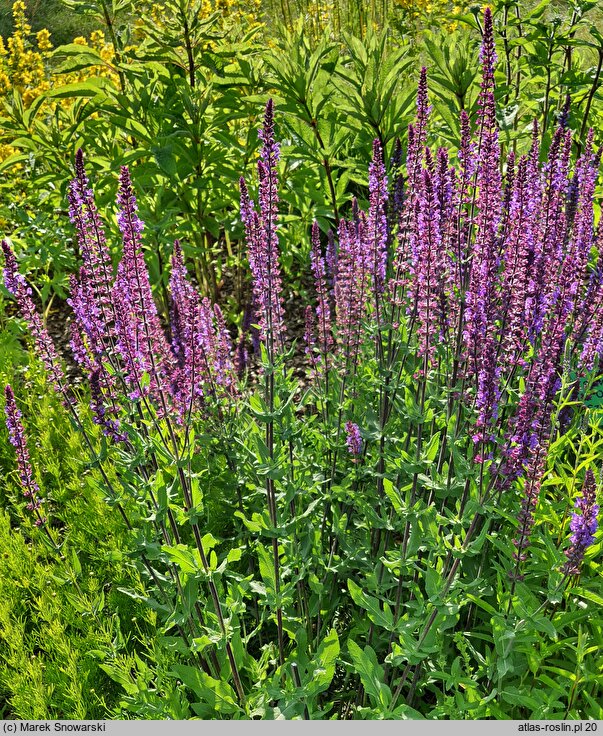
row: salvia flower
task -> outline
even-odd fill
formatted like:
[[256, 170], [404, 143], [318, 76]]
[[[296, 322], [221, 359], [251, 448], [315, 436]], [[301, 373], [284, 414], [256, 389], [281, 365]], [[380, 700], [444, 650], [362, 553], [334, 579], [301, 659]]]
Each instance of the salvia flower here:
[[346, 443], [349, 453], [357, 457], [361, 454], [363, 447], [363, 443], [358, 425], [350, 421], [345, 423], [346, 437]]
[[416, 178], [420, 173], [421, 164], [427, 138], [427, 128], [430, 114], [432, 109], [428, 100], [427, 67], [421, 67], [417, 96], [417, 111], [415, 124], [409, 127], [407, 158], [407, 166], [409, 174], [409, 190], [412, 190]]
[[420, 73], [417, 95], [417, 111], [415, 123], [408, 126], [406, 165], [407, 171], [407, 193], [400, 212], [397, 243], [395, 249], [392, 277], [389, 284], [390, 298], [393, 304], [399, 307], [403, 304], [405, 291], [408, 286], [411, 256], [416, 258], [417, 228], [417, 201], [421, 191], [422, 165], [427, 137], [427, 129], [431, 108], [428, 102], [427, 69], [423, 67]]
[[503, 343], [505, 348], [501, 356], [504, 362], [510, 365], [516, 365], [521, 359], [527, 335], [527, 328], [525, 313], [530, 275], [529, 268], [530, 258], [534, 248], [534, 233], [536, 226], [537, 203], [530, 197], [528, 179], [528, 157], [522, 157], [519, 162], [509, 206], [509, 222], [505, 248], [503, 256], [504, 266], [501, 287], [504, 305], [503, 320], [504, 328]]
[[120, 430], [120, 424], [116, 416], [118, 412], [117, 407], [111, 403], [111, 398], [107, 399], [103, 384], [107, 382], [103, 379], [103, 375], [100, 368], [94, 368], [89, 375], [91, 399], [90, 397], [90, 406], [94, 423], [100, 426], [104, 435], [110, 438], [115, 442], [124, 442], [128, 439], [127, 434]]
[[237, 344], [233, 361], [236, 374], [241, 377], [248, 365], [250, 358], [248, 348], [248, 343], [249, 335], [253, 321], [253, 309], [249, 303], [244, 311], [240, 334]]
[[318, 347], [325, 371], [329, 369], [329, 355], [333, 344], [331, 320], [331, 313], [327, 283], [327, 278], [325, 260], [321, 252], [318, 223], [314, 222], [312, 229], [311, 265], [314, 277], [318, 304], [316, 310], [318, 337]]
[[389, 199], [390, 205], [388, 209], [388, 235], [390, 239], [394, 230], [398, 223], [402, 213], [404, 198], [404, 177], [402, 171], [402, 144], [399, 136], [395, 141], [394, 149], [390, 163], [392, 174], [391, 190]]
[[572, 533], [570, 538], [571, 546], [565, 553], [568, 558], [563, 571], [568, 575], [575, 575], [579, 574], [584, 555], [589, 546], [593, 544], [598, 526], [598, 520], [599, 506], [596, 502], [596, 482], [593, 472], [589, 469], [586, 474], [581, 496], [575, 500], [575, 509], [570, 522], [570, 528]]
[[368, 247], [372, 256], [372, 274], [376, 292], [380, 293], [384, 291], [387, 264], [388, 242], [387, 205], [388, 199], [388, 181], [385, 168], [382, 149], [379, 140], [375, 139], [373, 143], [373, 157], [369, 169], [369, 206], [366, 233]]
[[304, 351], [308, 358], [311, 368], [310, 377], [313, 378], [316, 374], [316, 369], [320, 361], [320, 357], [316, 353], [315, 324], [314, 314], [311, 306], [309, 304], [305, 309], [305, 321], [304, 340], [305, 344]]
[[213, 307], [213, 340], [214, 348], [212, 352], [213, 358], [213, 366], [216, 383], [220, 386], [232, 393], [236, 393], [236, 383], [235, 376], [236, 372], [233, 357], [232, 359], [233, 347], [231, 338], [227, 328], [225, 319], [219, 305], [215, 304]]
[[5, 386], [5, 404], [6, 424], [9, 435], [9, 440], [15, 449], [20, 483], [22, 487], [24, 497], [27, 499], [27, 509], [35, 514], [35, 525], [40, 526], [46, 524], [46, 518], [40, 513], [41, 503], [39, 496], [39, 487], [35, 481], [33, 475], [24, 427], [21, 420], [22, 415], [16, 404], [14, 394], [10, 385]]
[[111, 297], [111, 290], [113, 279], [113, 267], [110, 253], [106, 240], [105, 232], [94, 199], [94, 195], [85, 172], [82, 148], [76, 152], [75, 167], [75, 177], [70, 184], [68, 194], [70, 219], [76, 230], [78, 244], [91, 293], [91, 302], [95, 308], [94, 313], [87, 316], [89, 321], [97, 322], [96, 331], [103, 336], [103, 348], [108, 349], [113, 337], [115, 317]]
[[14, 298], [33, 338], [39, 356], [43, 362], [53, 385], [56, 391], [66, 397], [64, 382], [64, 372], [57, 352], [51, 337], [46, 329], [31, 297], [32, 292], [25, 279], [19, 272], [14, 252], [6, 240], [2, 240], [2, 248], [5, 260], [4, 279], [5, 286]]
[[532, 455], [527, 474], [520, 511], [517, 516], [519, 524], [518, 530], [513, 542], [515, 548], [514, 557], [517, 562], [516, 568], [512, 576], [522, 580], [522, 576], [519, 572], [520, 566], [527, 558], [526, 549], [529, 545], [531, 533], [535, 523], [535, 512], [541, 488], [546, 462], [546, 447], [538, 447]]
[[447, 267], [440, 228], [440, 207], [433, 183], [433, 177], [426, 168], [423, 172], [421, 192], [418, 200], [417, 229], [417, 239], [412, 262], [412, 270], [414, 278], [414, 289], [418, 327], [417, 331], [419, 342], [417, 354], [433, 362], [436, 347], [443, 335], [446, 321], [447, 283]]
[[363, 214], [353, 221], [340, 220], [337, 277], [334, 292], [335, 296], [337, 337], [338, 348], [345, 361], [355, 365], [358, 357], [362, 332], [362, 324], [366, 311], [370, 287], [371, 253], [367, 251], [365, 235], [366, 222]]
[[172, 381], [173, 393], [182, 418], [195, 407], [199, 407], [208, 396], [219, 398], [235, 392], [236, 383], [231, 341], [222, 312], [216, 304], [213, 308], [208, 298], [202, 299], [189, 281], [180, 243], [175, 241], [171, 262], [170, 291], [170, 321], [173, 351], [178, 361], [178, 369], [174, 373]]
[[249, 263], [252, 274], [255, 307], [259, 320], [261, 339], [265, 342], [271, 359], [275, 351], [283, 348], [285, 328], [282, 298], [282, 285], [278, 257], [277, 221], [278, 217], [277, 168], [279, 149], [274, 137], [274, 109], [272, 99], [266, 105], [263, 128], [260, 135], [263, 144], [258, 165], [259, 193], [259, 214], [255, 209], [250, 197], [244, 180], [240, 179], [241, 203], [241, 216], [245, 229]]
[[148, 271], [143, 256], [141, 234], [144, 226], [137, 214], [137, 206], [128, 169], [122, 166], [120, 177], [118, 200], [119, 209], [118, 222], [123, 241], [123, 253], [112, 292], [112, 297], [116, 315], [117, 346], [126, 368], [126, 379], [131, 388], [131, 398], [136, 399], [149, 394], [157, 400], [163, 412], [167, 409], [167, 397], [175, 368], [175, 360], [160, 322], [152, 294]]
[[338, 260], [337, 247], [335, 241], [335, 236], [332, 230], [330, 228], [327, 233], [327, 245], [325, 258], [328, 274], [328, 280], [330, 287], [334, 287], [337, 275], [337, 268]]

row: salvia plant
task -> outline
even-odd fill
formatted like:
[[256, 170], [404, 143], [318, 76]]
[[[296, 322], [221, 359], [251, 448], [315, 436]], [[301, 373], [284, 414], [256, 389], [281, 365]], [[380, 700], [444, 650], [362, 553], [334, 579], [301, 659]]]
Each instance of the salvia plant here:
[[[405, 157], [398, 141], [390, 161], [378, 140], [374, 142], [366, 211], [355, 201], [335, 233], [312, 227], [310, 268], [315, 286], [299, 345], [290, 328], [279, 264], [279, 206], [274, 104], [266, 105], [256, 183], [240, 180], [241, 210], [254, 295], [240, 334], [232, 336], [218, 307], [200, 297], [188, 275], [182, 249], [176, 241], [171, 259], [169, 325], [156, 310], [142, 248], [144, 232], [127, 167], [120, 170], [118, 200], [122, 258], [114, 270], [103, 225], [79, 150], [68, 200], [83, 262], [70, 287], [72, 354], [89, 383], [89, 410], [68, 380], [8, 242], [3, 242], [6, 288], [13, 294], [53, 385], [84, 440], [98, 474], [98, 487], [131, 533], [131, 553], [146, 581], [145, 598], [157, 613], [163, 642], [173, 654], [170, 676], [187, 689], [188, 713], [203, 717], [265, 718], [552, 717], [595, 715], [600, 686], [582, 638], [558, 656], [552, 643], [570, 626], [587, 626], [588, 603], [601, 602], [590, 563], [596, 551], [600, 429], [586, 405], [603, 350], [602, 226], [595, 228], [593, 198], [600, 158], [590, 133], [577, 164], [570, 165], [571, 134], [562, 119], [541, 162], [541, 132], [535, 124], [530, 153], [501, 159], [494, 98], [495, 53], [491, 11], [485, 10], [481, 57], [482, 77], [476, 121], [461, 112], [458, 153], [427, 145], [430, 115], [426, 69], [421, 70], [415, 122], [409, 127]], [[42, 515], [12, 389], [6, 388], [7, 420], [29, 506], [58, 551], [61, 531], [53, 526], [53, 499], [46, 499]], [[553, 686], [566, 653], [583, 683], [581, 696]], [[548, 688], [523, 688], [527, 681], [542, 681]], [[307, 367], [299, 378], [300, 356]]]

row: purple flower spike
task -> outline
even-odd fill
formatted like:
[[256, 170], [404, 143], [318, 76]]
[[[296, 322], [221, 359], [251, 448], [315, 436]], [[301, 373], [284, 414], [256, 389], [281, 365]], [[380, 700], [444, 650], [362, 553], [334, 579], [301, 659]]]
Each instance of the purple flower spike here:
[[89, 181], [85, 173], [83, 152], [80, 148], [76, 153], [75, 168], [76, 176], [70, 184], [68, 196], [70, 219], [76, 229], [78, 245], [88, 279], [91, 298], [95, 313], [89, 316], [89, 320], [96, 322], [95, 331], [103, 337], [103, 348], [107, 349], [113, 338], [115, 317], [111, 299], [111, 291], [113, 279], [113, 267], [104, 229], [95, 204], [93, 192], [89, 185]]
[[48, 520], [40, 513], [41, 501], [38, 496], [40, 488], [34, 480], [24, 428], [21, 420], [22, 415], [16, 404], [14, 394], [10, 385], [5, 386], [5, 404], [6, 424], [9, 435], [9, 440], [15, 449], [20, 482], [24, 497], [28, 500], [27, 509], [35, 513], [35, 526], [42, 526]]
[[377, 294], [384, 291], [387, 261], [388, 231], [386, 212], [388, 197], [388, 182], [383, 158], [383, 154], [379, 140], [375, 139], [373, 143], [373, 157], [369, 169], [369, 207], [367, 221], [367, 230], [366, 234], [370, 251], [372, 255], [372, 274]]
[[170, 310], [172, 341], [173, 349], [178, 361], [178, 369], [174, 374], [172, 381], [173, 393], [182, 419], [194, 408], [198, 408], [207, 396], [220, 397], [235, 390], [235, 368], [232, 358], [232, 346], [221, 310], [216, 305], [213, 309], [208, 299], [201, 299], [189, 281], [179, 242], [175, 241], [171, 263], [172, 268], [170, 280], [171, 306]]
[[309, 304], [305, 309], [305, 321], [304, 340], [305, 344], [304, 351], [308, 357], [311, 368], [310, 377], [313, 378], [317, 373], [316, 369], [320, 362], [320, 357], [316, 353], [315, 327], [314, 320], [314, 314], [311, 306]]
[[361, 454], [363, 447], [363, 443], [358, 425], [349, 421], [345, 423], [346, 435], [346, 443], [349, 453], [356, 457], [357, 457]]
[[404, 194], [404, 178], [402, 172], [402, 144], [400, 138], [396, 138], [393, 154], [390, 162], [392, 173], [392, 181], [390, 203], [389, 221], [388, 226], [390, 237], [401, 216], [403, 210]]
[[530, 278], [529, 261], [534, 249], [535, 230], [537, 226], [536, 215], [538, 211], [537, 203], [531, 195], [528, 180], [528, 161], [526, 157], [522, 157], [519, 162], [509, 207], [509, 222], [507, 243], [503, 258], [505, 267], [503, 274], [502, 292], [505, 306], [504, 318], [505, 328], [504, 340], [505, 350], [501, 357], [509, 365], [517, 365], [521, 361], [527, 335], [527, 327], [525, 317], [526, 303]]
[[67, 400], [64, 385], [64, 372], [57, 352], [51, 337], [45, 327], [31, 297], [31, 289], [27, 284], [24, 277], [18, 271], [17, 263], [14, 253], [6, 240], [2, 240], [2, 247], [5, 259], [4, 284], [8, 291], [14, 296], [22, 316], [26, 322], [35, 344], [38, 354], [45, 366], [55, 390]]
[[318, 346], [320, 353], [320, 360], [324, 365], [324, 370], [329, 371], [329, 357], [333, 343], [331, 323], [331, 313], [327, 286], [325, 261], [321, 252], [318, 223], [314, 222], [312, 229], [312, 239], [311, 262], [318, 302], [316, 309], [316, 314], [318, 326]]
[[249, 263], [253, 278], [254, 304], [259, 320], [261, 338], [266, 344], [271, 360], [275, 351], [283, 348], [285, 330], [282, 297], [282, 285], [278, 259], [277, 220], [278, 216], [277, 167], [279, 156], [279, 149], [274, 137], [274, 109], [272, 99], [266, 105], [263, 128], [259, 135], [263, 144], [258, 165], [259, 193], [259, 213], [255, 210], [243, 178], [240, 182], [241, 198], [241, 216], [245, 229]]
[[517, 537], [512, 540], [516, 549], [514, 555], [517, 565], [512, 576], [522, 580], [519, 570], [520, 565], [527, 560], [526, 548], [530, 545], [530, 537], [535, 521], [534, 516], [541, 488], [546, 461], [546, 448], [538, 448], [534, 453], [528, 469], [521, 508], [518, 514], [519, 527]]
[[581, 496], [576, 499], [575, 506], [577, 512], [573, 513], [570, 524], [571, 534], [571, 546], [565, 553], [568, 559], [564, 567], [565, 575], [579, 575], [582, 562], [587, 548], [593, 544], [598, 526], [598, 520], [599, 506], [596, 502], [596, 482], [593, 472], [589, 469], [586, 474]]
[[409, 175], [409, 184], [411, 189], [415, 179], [419, 174], [423, 155], [427, 138], [427, 128], [430, 114], [432, 109], [428, 101], [427, 67], [422, 67], [418, 84], [417, 101], [417, 113], [415, 125], [409, 126], [408, 137], [407, 164]]
[[421, 193], [418, 199], [417, 234], [413, 249], [413, 268], [416, 309], [418, 324], [417, 332], [419, 340], [418, 355], [424, 357], [429, 361], [433, 361], [445, 314], [442, 309], [445, 298], [443, 283], [444, 274], [442, 270], [442, 241], [440, 229], [440, 208], [434, 189], [432, 177], [428, 170], [423, 170]]
[[112, 293], [116, 316], [117, 348], [126, 367], [126, 379], [131, 389], [131, 399], [137, 399], [144, 395], [150, 395], [158, 401], [162, 412], [167, 410], [167, 398], [176, 367], [176, 363], [162, 328], [152, 294], [148, 271], [143, 256], [141, 234], [144, 226], [137, 214], [137, 206], [127, 166], [121, 168], [118, 198], [119, 211], [118, 222], [123, 240], [123, 256], [119, 265]]
[[114, 417], [117, 413], [117, 408], [112, 405], [108, 405], [103, 388], [103, 377], [106, 380], [105, 374], [98, 368], [94, 368], [90, 374], [90, 389], [91, 393], [90, 406], [92, 413], [94, 423], [102, 427], [103, 434], [118, 443], [127, 441], [127, 434], [120, 431], [120, 426], [119, 421]]
[[328, 279], [330, 287], [334, 287], [337, 276], [338, 256], [334, 233], [330, 228], [327, 234], [326, 263], [328, 271]]
[[400, 215], [398, 231], [398, 242], [395, 247], [393, 267], [393, 276], [389, 284], [390, 299], [395, 306], [402, 307], [405, 299], [405, 293], [409, 285], [411, 266], [410, 261], [417, 256], [416, 249], [418, 236], [417, 231], [417, 206], [422, 187], [422, 165], [427, 137], [427, 129], [431, 108], [428, 103], [427, 70], [424, 66], [420, 74], [417, 97], [417, 114], [415, 123], [408, 126], [406, 165], [408, 174], [407, 183], [407, 193]]
[[488, 5], [484, 12], [484, 29], [482, 43], [480, 53], [480, 59], [482, 66], [482, 89], [491, 89], [494, 85], [494, 71], [497, 58], [495, 47], [492, 10]]
[[214, 324], [213, 333], [214, 347], [212, 352], [213, 356], [213, 363], [215, 379], [217, 384], [232, 393], [236, 393], [235, 366], [232, 358], [233, 350], [232, 342], [227, 328], [225, 319], [219, 305], [215, 304], [213, 307], [213, 318]]
[[365, 234], [366, 223], [364, 217], [359, 217], [357, 223], [340, 220], [338, 262], [335, 289], [336, 321], [338, 346], [344, 357], [342, 369], [346, 368], [349, 360], [355, 366], [359, 353], [362, 330], [362, 321], [366, 311], [370, 284], [371, 254], [367, 252]]

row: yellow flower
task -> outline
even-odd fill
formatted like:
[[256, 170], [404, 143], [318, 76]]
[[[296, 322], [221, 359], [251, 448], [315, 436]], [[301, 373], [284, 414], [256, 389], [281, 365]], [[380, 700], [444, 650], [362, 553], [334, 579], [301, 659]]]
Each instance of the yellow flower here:
[[101, 30], [94, 30], [90, 35], [90, 42], [92, 47], [100, 51], [104, 48], [105, 44], [105, 33]]
[[0, 95], [5, 95], [11, 88], [11, 84], [10, 80], [8, 76], [4, 71], [0, 71]]
[[23, 36], [28, 36], [31, 32], [31, 26], [27, 23], [26, 14], [25, 16], [26, 8], [25, 4], [22, 0], [18, 0], [13, 5], [12, 9], [14, 25], [15, 25], [15, 35], [19, 34]]
[[165, 8], [162, 4], [153, 4], [151, 10], [151, 20], [155, 26], [162, 26], [163, 24]]
[[52, 48], [52, 44], [50, 40], [50, 32], [46, 29], [42, 29], [36, 33], [37, 46], [40, 52], [49, 52]]

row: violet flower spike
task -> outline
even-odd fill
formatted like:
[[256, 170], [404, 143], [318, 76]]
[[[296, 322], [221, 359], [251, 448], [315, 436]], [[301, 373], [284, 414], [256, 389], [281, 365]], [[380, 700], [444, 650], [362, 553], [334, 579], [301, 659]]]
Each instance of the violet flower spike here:
[[96, 312], [94, 316], [98, 324], [95, 330], [103, 336], [103, 347], [108, 349], [114, 338], [114, 328], [115, 316], [111, 299], [111, 291], [113, 279], [113, 266], [104, 230], [84, 168], [83, 152], [81, 148], [76, 152], [75, 167], [76, 176], [70, 183], [68, 195], [70, 219], [75, 228], [80, 252], [89, 281]]
[[394, 150], [390, 162], [392, 177], [391, 191], [389, 199], [390, 203], [388, 214], [388, 237], [391, 241], [393, 231], [400, 219], [403, 210], [404, 198], [404, 177], [402, 171], [402, 146], [400, 138], [398, 136], [395, 141]]
[[407, 158], [407, 166], [409, 178], [409, 192], [411, 192], [416, 178], [419, 175], [422, 159], [427, 138], [427, 126], [432, 108], [429, 104], [428, 98], [427, 67], [421, 67], [417, 93], [417, 112], [415, 124], [409, 127]]
[[188, 276], [179, 242], [175, 240], [171, 259], [170, 292], [170, 325], [172, 336], [172, 347], [178, 363], [178, 368], [172, 379], [172, 392], [182, 421], [193, 407], [198, 407], [207, 394], [215, 394], [215, 383], [213, 374], [215, 350], [212, 319], [209, 302], [203, 302], [188, 280]]
[[90, 391], [91, 393], [90, 406], [94, 423], [101, 427], [104, 435], [110, 438], [116, 443], [125, 442], [128, 438], [126, 433], [120, 431], [120, 423], [115, 417], [117, 410], [115, 406], [108, 406], [103, 390], [103, 382], [101, 379], [101, 370], [95, 367], [90, 374]]
[[333, 343], [331, 320], [331, 314], [328, 291], [325, 261], [321, 252], [318, 223], [314, 222], [312, 228], [311, 264], [314, 277], [318, 303], [316, 309], [316, 314], [318, 326], [318, 346], [321, 358], [324, 364], [324, 370], [329, 371], [328, 357], [331, 351]]
[[276, 233], [278, 213], [277, 168], [279, 150], [274, 138], [274, 110], [272, 100], [269, 100], [266, 106], [263, 128], [259, 135], [263, 143], [258, 169], [259, 189], [259, 213], [255, 210], [244, 181], [240, 180], [241, 194], [241, 216], [245, 229], [249, 264], [253, 278], [254, 306], [258, 317], [261, 338], [266, 344], [271, 360], [275, 350], [283, 349], [285, 329], [282, 296], [282, 284], [278, 260], [278, 238]]
[[[123, 256], [119, 266], [112, 294], [116, 313], [116, 325], [118, 336], [117, 346], [126, 366], [126, 378], [132, 389], [131, 398], [136, 399], [148, 393], [160, 402], [162, 412], [167, 409], [166, 400], [170, 387], [176, 363], [162, 328], [152, 294], [149, 276], [143, 256], [141, 234], [144, 226], [137, 214], [137, 205], [127, 167], [122, 167], [118, 197], [119, 212], [118, 222], [123, 238]], [[148, 383], [143, 380], [144, 375], [148, 375]]]
[[423, 172], [421, 192], [417, 202], [417, 238], [412, 267], [413, 267], [416, 314], [418, 322], [417, 334], [419, 343], [417, 352], [418, 356], [424, 357], [427, 362], [433, 362], [440, 329], [442, 315], [439, 312], [442, 301], [441, 291], [443, 287], [441, 268], [442, 244], [439, 226], [440, 216], [439, 204], [434, 190], [432, 177], [426, 168]]
[[367, 252], [365, 233], [366, 222], [360, 216], [357, 223], [340, 220], [339, 233], [338, 270], [335, 288], [336, 319], [338, 347], [344, 355], [343, 371], [349, 368], [348, 362], [355, 366], [359, 353], [363, 319], [366, 309], [370, 284], [371, 254]]
[[575, 500], [575, 510], [570, 521], [571, 537], [571, 546], [565, 553], [568, 558], [563, 570], [566, 575], [579, 575], [586, 550], [594, 543], [598, 522], [599, 506], [596, 502], [596, 482], [593, 472], [589, 469], [586, 474], [581, 496]]
[[213, 365], [215, 380], [217, 384], [225, 388], [231, 393], [236, 393], [236, 370], [232, 356], [233, 352], [232, 342], [227, 328], [225, 319], [219, 305], [215, 304], [213, 307], [214, 331], [214, 347], [213, 352], [214, 358]]
[[346, 437], [346, 443], [349, 453], [357, 458], [362, 453], [363, 443], [358, 425], [349, 421], [345, 423]]
[[43, 526], [47, 520], [40, 512], [41, 502], [38, 496], [39, 492], [39, 487], [35, 481], [33, 475], [24, 427], [21, 420], [22, 415], [16, 404], [14, 394], [10, 385], [5, 386], [5, 406], [6, 424], [9, 435], [9, 440], [15, 449], [20, 483], [22, 487], [24, 497], [28, 500], [27, 509], [36, 515], [35, 524], [39, 527]]
[[431, 110], [428, 99], [427, 70], [424, 66], [420, 73], [417, 95], [417, 113], [415, 123], [408, 126], [406, 165], [408, 176], [407, 194], [400, 214], [397, 243], [395, 247], [393, 262], [393, 275], [388, 285], [390, 300], [395, 307], [399, 308], [403, 306], [409, 285], [411, 289], [410, 299], [414, 302], [416, 298], [416, 288], [410, 281], [411, 261], [417, 257], [417, 220], [416, 215], [417, 203], [422, 187], [422, 164], [427, 136], [427, 127]]
[[517, 563], [514, 572], [511, 573], [511, 577], [520, 580], [524, 577], [519, 572], [521, 563], [525, 562], [527, 558], [526, 550], [530, 543], [530, 537], [535, 521], [534, 516], [540, 492], [546, 464], [546, 446], [540, 446], [534, 452], [526, 480], [521, 508], [518, 514], [519, 527], [517, 536], [512, 540], [516, 549], [513, 556]]
[[52, 339], [46, 329], [31, 297], [32, 292], [25, 279], [19, 272], [14, 252], [5, 239], [1, 245], [5, 258], [4, 281], [5, 286], [14, 298], [33, 338], [39, 356], [43, 362], [55, 390], [63, 395], [64, 401], [68, 400], [64, 386], [65, 376], [60, 360]]
[[464, 335], [467, 363], [467, 375], [476, 379], [478, 416], [477, 430], [473, 440], [484, 442], [492, 439], [489, 429], [496, 418], [499, 395], [499, 370], [496, 364], [497, 341], [496, 326], [498, 314], [499, 269], [500, 255], [497, 237], [502, 217], [502, 182], [499, 165], [500, 151], [495, 111], [493, 70], [496, 57], [494, 46], [491, 11], [488, 7], [485, 12], [484, 33], [481, 56], [482, 62], [482, 82], [479, 100], [478, 125], [481, 137], [476, 175], [478, 212], [469, 279], [469, 287], [466, 293], [466, 317]]
[[369, 168], [369, 205], [367, 221], [367, 237], [373, 263], [371, 269], [376, 292], [380, 293], [384, 292], [388, 250], [388, 227], [387, 222], [388, 182], [383, 157], [383, 152], [379, 140], [375, 139], [373, 143], [373, 156]]
[[509, 231], [503, 256], [504, 266], [502, 285], [502, 294], [505, 307], [503, 315], [504, 332], [503, 339], [504, 349], [500, 357], [507, 365], [517, 365], [522, 358], [527, 336], [527, 324], [524, 316], [530, 278], [529, 261], [534, 249], [534, 240], [537, 223], [535, 217], [537, 213], [537, 204], [530, 195], [528, 180], [528, 161], [526, 157], [522, 157], [519, 162], [509, 207]]
[[337, 277], [338, 257], [337, 248], [333, 231], [330, 228], [327, 233], [327, 242], [326, 255], [325, 257], [328, 275], [328, 282], [331, 289], [334, 287]]
[[306, 306], [304, 315], [305, 317], [304, 342], [305, 342], [304, 352], [307, 356], [311, 367], [310, 374], [310, 378], [314, 378], [317, 373], [316, 369], [320, 362], [320, 358], [316, 353], [315, 326], [314, 319], [314, 315], [311, 305]]

